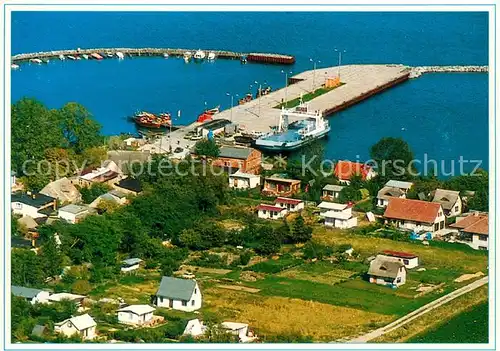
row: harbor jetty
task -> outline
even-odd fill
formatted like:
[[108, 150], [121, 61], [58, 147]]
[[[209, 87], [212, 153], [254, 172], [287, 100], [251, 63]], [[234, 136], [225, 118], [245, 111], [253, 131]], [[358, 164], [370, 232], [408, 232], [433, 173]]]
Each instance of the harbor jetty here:
[[456, 65], [454, 66], [429, 66], [411, 67], [410, 78], [416, 78], [420, 77], [423, 73], [484, 73], [488, 72], [488, 66], [472, 66], [474, 65], [464, 66]]
[[77, 57], [83, 56], [94, 59], [98, 56], [103, 59], [109, 57], [120, 57], [121, 55], [131, 57], [148, 57], [157, 56], [166, 57], [168, 56], [181, 57], [187, 52], [193, 53], [198, 50], [202, 50], [206, 53], [213, 52], [217, 58], [230, 59], [237, 59], [241, 60], [245, 59], [249, 62], [290, 65], [295, 63], [295, 56], [275, 53], [248, 53], [220, 50], [201, 49], [163, 48], [100, 48], [84, 49], [78, 48], [76, 49], [62, 50], [42, 52], [18, 54], [11, 57], [11, 64], [17, 64], [35, 59], [47, 60], [70, 56]]

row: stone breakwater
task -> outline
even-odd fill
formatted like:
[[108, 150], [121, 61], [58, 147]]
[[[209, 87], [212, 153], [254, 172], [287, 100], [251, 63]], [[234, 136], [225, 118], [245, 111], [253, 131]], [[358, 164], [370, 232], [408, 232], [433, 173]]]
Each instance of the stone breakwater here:
[[426, 73], [457, 72], [461, 72], [465, 73], [470, 72], [483, 73], [488, 72], [488, 66], [460, 66], [426, 66], [412, 67], [409, 78], [417, 78], [423, 74]]

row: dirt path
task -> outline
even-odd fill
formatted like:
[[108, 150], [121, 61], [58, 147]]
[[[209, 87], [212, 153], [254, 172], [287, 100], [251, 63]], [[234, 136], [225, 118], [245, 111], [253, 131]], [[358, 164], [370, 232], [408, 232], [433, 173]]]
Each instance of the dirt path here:
[[458, 297], [467, 293], [488, 283], [488, 276], [486, 276], [450, 293], [427, 304], [399, 319], [389, 324], [388, 325], [347, 341], [349, 343], [365, 343], [394, 330], [406, 324], [432, 310]]

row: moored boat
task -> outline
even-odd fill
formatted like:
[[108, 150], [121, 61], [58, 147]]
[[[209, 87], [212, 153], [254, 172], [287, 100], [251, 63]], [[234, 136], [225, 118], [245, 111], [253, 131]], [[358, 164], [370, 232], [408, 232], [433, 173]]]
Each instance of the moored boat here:
[[205, 52], [201, 50], [197, 50], [194, 55], [194, 57], [193, 55], [195, 61], [200, 61], [204, 60], [206, 56]]
[[72, 60], [76, 60], [76, 57], [71, 55], [68, 55], [67, 58]]
[[197, 121], [198, 122], [202, 123], [207, 121], [212, 120], [213, 116], [218, 113], [220, 112], [220, 105], [217, 106], [211, 109], [208, 109], [203, 112], [198, 116]]
[[92, 53], [91, 56], [93, 58], [97, 60], [102, 60], [103, 58], [100, 54], [96, 53]]
[[11, 64], [11, 69], [16, 70], [20, 68], [20, 66], [16, 64], [12, 63], [14, 64]]
[[82, 57], [87, 60], [89, 59], [89, 55], [85, 54], [83, 54]]
[[40, 64], [44, 62], [40, 59], [36, 58], [32, 59], [30, 59], [30, 62], [38, 64]]
[[252, 94], [251, 93], [247, 93], [244, 97], [239, 100], [239, 104], [241, 105], [252, 100], [253, 98]]
[[116, 52], [116, 56], [119, 57], [117, 58], [121, 60], [124, 59], [124, 54], [121, 52]]
[[158, 115], [151, 113], [142, 111], [138, 113], [132, 117], [132, 120], [138, 125], [142, 127], [149, 128], [163, 128], [171, 126], [171, 117], [169, 113], [162, 113]]
[[168, 58], [169, 56], [169, 54], [168, 53], [164, 53], [163, 56], [164, 58]]
[[212, 52], [209, 52], [207, 59], [210, 61], [212, 61], [216, 59], [216, 55], [215, 52], [211, 51]]
[[59, 57], [60, 60], [65, 60], [65, 56], [62, 54], [60, 54]]
[[190, 61], [192, 57], [192, 53], [190, 51], [186, 51], [188, 52], [185, 52], [183, 56], [184, 60], [186, 63]]

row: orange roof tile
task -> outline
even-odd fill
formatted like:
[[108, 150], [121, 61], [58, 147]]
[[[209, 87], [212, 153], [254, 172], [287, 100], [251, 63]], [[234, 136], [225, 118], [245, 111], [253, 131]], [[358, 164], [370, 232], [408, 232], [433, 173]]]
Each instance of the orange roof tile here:
[[383, 216], [392, 219], [411, 220], [411, 221], [427, 223], [433, 223], [438, 215], [438, 214], [441, 209], [441, 205], [438, 203], [416, 200], [399, 198], [391, 198]]
[[356, 175], [361, 175], [362, 179], [365, 180], [368, 173], [370, 169], [370, 167], [364, 164], [358, 162], [344, 161], [339, 161], [335, 166], [334, 173], [336, 177], [340, 180], [348, 180], [352, 177]]
[[473, 224], [463, 229], [464, 232], [476, 234], [488, 235], [488, 219], [487, 217], [481, 219]]
[[481, 220], [489, 217], [485, 215], [476, 215], [472, 214], [468, 216], [459, 220], [455, 223], [451, 224], [450, 227], [454, 228], [463, 229], [472, 225]]

